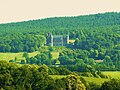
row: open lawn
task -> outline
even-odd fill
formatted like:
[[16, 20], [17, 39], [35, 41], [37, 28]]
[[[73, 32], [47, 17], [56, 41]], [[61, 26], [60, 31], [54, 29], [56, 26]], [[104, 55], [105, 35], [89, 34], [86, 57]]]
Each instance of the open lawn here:
[[106, 71], [101, 73], [105, 74], [103, 75], [107, 75], [111, 77], [111, 78], [120, 79], [120, 71]]
[[[90, 77], [80, 76], [83, 78], [88, 82], [92, 82], [98, 84], [96, 85], [101, 85], [103, 82], [108, 81], [111, 79], [100, 78]], [[118, 71], [112, 71], [114, 72], [110, 71], [101, 72], [105, 75], [107, 75], [111, 77], [111, 78], [120, 79], [120, 72]], [[54, 79], [60, 79], [66, 77], [66, 75], [49, 75]]]
[[53, 60], [59, 58], [59, 52], [51, 52], [52, 58]]
[[[22, 57], [24, 52], [20, 52], [18, 53], [0, 53], [0, 60], [4, 60], [8, 61], [14, 59], [15, 59], [15, 56], [18, 60], [21, 59], [25, 59]], [[35, 51], [37, 52], [29, 53], [29, 57], [32, 57], [38, 54], [40, 52]]]
[[[108, 81], [111, 79], [101, 78], [90, 77], [80, 76], [83, 78], [88, 82], [92, 82], [98, 84], [96, 85], [101, 85], [103, 82]], [[105, 75], [107, 75], [111, 77], [111, 78], [120, 79], [120, 72], [118, 71], [113, 71], [115, 72], [109, 71], [110, 72], [107, 71], [105, 72], [101, 72]], [[54, 79], [60, 79], [66, 77], [65, 75], [49, 75]]]
[[[91, 82], [98, 84], [96, 85], [100, 85], [104, 82], [109, 80], [110, 79], [100, 78], [90, 77], [80, 76], [83, 78], [88, 82], [90, 82], [93, 83]], [[61, 79], [66, 77], [68, 75], [49, 75], [54, 79]]]
[[[18, 61], [25, 58], [22, 57], [24, 52], [20, 52], [18, 53], [0, 53], [0, 60], [6, 60], [7, 61], [15, 59], [15, 57], [16, 57]], [[53, 60], [58, 58], [59, 56], [59, 52], [51, 52], [52, 56], [52, 58]], [[40, 53], [37, 51], [36, 52], [28, 53], [29, 55], [29, 57], [33, 57], [37, 55], [38, 54]]]
[[56, 80], [57, 79], [61, 79], [66, 77], [68, 75], [50, 75], [52, 78]]
[[[88, 82], [93, 82], [99, 85], [101, 85], [104, 81], [108, 81], [110, 79], [100, 78], [91, 77], [87, 77], [81, 76]], [[111, 77], [111, 78], [120, 79], [120, 72], [118, 71], [112, 71], [114, 72], [110, 71], [101, 72], [105, 75], [107, 75]]]
[[88, 82], [94, 83], [98, 85], [100, 85], [106, 81], [110, 80], [109, 79], [101, 78], [89, 77], [82, 76], [82, 78], [83, 78]]

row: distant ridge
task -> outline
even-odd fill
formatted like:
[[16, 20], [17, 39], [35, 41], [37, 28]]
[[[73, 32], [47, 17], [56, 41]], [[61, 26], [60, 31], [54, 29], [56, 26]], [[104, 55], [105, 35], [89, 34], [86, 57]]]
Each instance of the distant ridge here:
[[58, 30], [75, 29], [89, 27], [89, 28], [98, 27], [103, 27], [107, 26], [120, 25], [120, 12], [109, 12], [105, 13], [94, 14], [88, 15], [75, 16], [67, 17], [57, 17], [49, 18], [34, 20], [25, 21], [21, 22], [16, 22], [4, 24], [0, 24], [0, 32], [1, 30], [7, 32], [9, 30], [14, 32], [18, 31], [23, 32], [21, 31], [25, 32], [24, 31], [30, 32], [34, 31], [47, 30]]

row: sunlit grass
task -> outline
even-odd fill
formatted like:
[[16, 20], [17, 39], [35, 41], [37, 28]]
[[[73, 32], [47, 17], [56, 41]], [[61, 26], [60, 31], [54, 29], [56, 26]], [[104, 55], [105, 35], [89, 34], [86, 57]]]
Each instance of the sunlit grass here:
[[54, 59], [58, 59], [59, 57], [59, 52], [51, 52], [52, 57], [53, 61]]
[[[7, 61], [15, 59], [15, 56], [18, 60], [21, 59], [25, 59], [23, 57], [23, 53], [25, 52], [20, 52], [18, 53], [0, 53], [0, 60], [6, 60]], [[35, 52], [29, 53], [29, 57], [31, 57], [35, 56], [40, 52], [37, 51]]]
[[56, 80], [57, 79], [61, 79], [66, 77], [68, 75], [48, 75], [50, 76], [54, 79]]
[[103, 75], [107, 75], [111, 77], [111, 78], [120, 79], [120, 72], [118, 71], [106, 71], [101, 73], [105, 74]]
[[100, 85], [106, 81], [110, 80], [109, 79], [101, 78], [89, 77], [82, 76], [82, 78], [83, 78], [88, 82], [94, 83], [98, 85]]
[[[94, 83], [98, 85], [100, 85], [106, 81], [109, 81], [111, 79], [100, 78], [90, 77], [80, 76], [85, 79], [85, 81], [92, 83]], [[56, 80], [57, 79], [61, 79], [67, 77], [67, 75], [50, 75], [52, 78]]]

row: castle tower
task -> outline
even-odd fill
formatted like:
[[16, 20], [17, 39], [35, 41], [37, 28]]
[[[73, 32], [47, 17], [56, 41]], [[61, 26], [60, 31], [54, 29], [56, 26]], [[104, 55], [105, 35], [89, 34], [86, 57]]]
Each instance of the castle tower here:
[[69, 35], [67, 35], [67, 44], [69, 44]]
[[49, 46], [53, 46], [53, 35], [49, 33], [48, 32], [47, 39], [46, 43], [47, 42], [46, 44]]
[[64, 35], [63, 38], [63, 44], [65, 47], [68, 43], [69, 45], [69, 35]]

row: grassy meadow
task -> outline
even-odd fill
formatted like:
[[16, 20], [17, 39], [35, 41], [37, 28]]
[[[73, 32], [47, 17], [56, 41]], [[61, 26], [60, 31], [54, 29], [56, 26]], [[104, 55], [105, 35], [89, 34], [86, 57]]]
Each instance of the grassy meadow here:
[[106, 81], [109, 81], [109, 79], [101, 78], [89, 77], [82, 76], [82, 78], [84, 78], [87, 82], [94, 83], [98, 85], [100, 85]]
[[[17, 61], [16, 60], [17, 63], [22, 62], [20, 61], [26, 59], [23, 57], [23, 53], [25, 52], [20, 52], [18, 53], [0, 53], [0, 60], [6, 60], [4, 61], [14, 60], [16, 57]], [[56, 60], [59, 56], [59, 52], [51, 52], [52, 58], [54, 60]], [[40, 53], [39, 51], [35, 51], [37, 52], [28, 53], [29, 55], [29, 57], [33, 57]]]
[[111, 78], [120, 79], [120, 71], [104, 71], [106, 72], [102, 72], [102, 73], [111, 77]]
[[[98, 78], [92, 77], [80, 76], [83, 78], [88, 82], [90, 82], [93, 83], [91, 82], [98, 84], [96, 85], [100, 85], [106, 81], [109, 81], [111, 79], [102, 78]], [[107, 72], [109, 71], [104, 71], [106, 72], [102, 72], [102, 73], [111, 77], [112, 78], [116, 79], [120, 79], [120, 72], [116, 71], [112, 72], [112, 71]], [[66, 75], [49, 75], [54, 79], [60, 79], [66, 77]]]
[[[89, 77], [82, 76], [82, 78], [83, 78], [88, 82], [92, 82], [98, 84], [96, 85], [100, 85], [104, 82], [109, 80], [110, 79], [101, 78]], [[66, 77], [68, 75], [50, 75], [52, 78], [56, 80], [57, 79], [61, 79]]]
[[51, 52], [52, 58], [53, 60], [59, 58], [59, 52]]
[[[0, 53], [0, 60], [6, 60], [7, 61], [17, 58], [17, 60], [25, 59], [23, 57], [23, 53], [25, 52], [20, 52], [18, 53]], [[37, 50], [36, 52], [28, 53], [30, 58], [31, 57], [32, 57], [38, 54], [39, 52]]]
[[61, 79], [66, 77], [68, 75], [50, 75], [52, 78], [56, 80], [57, 79]]

